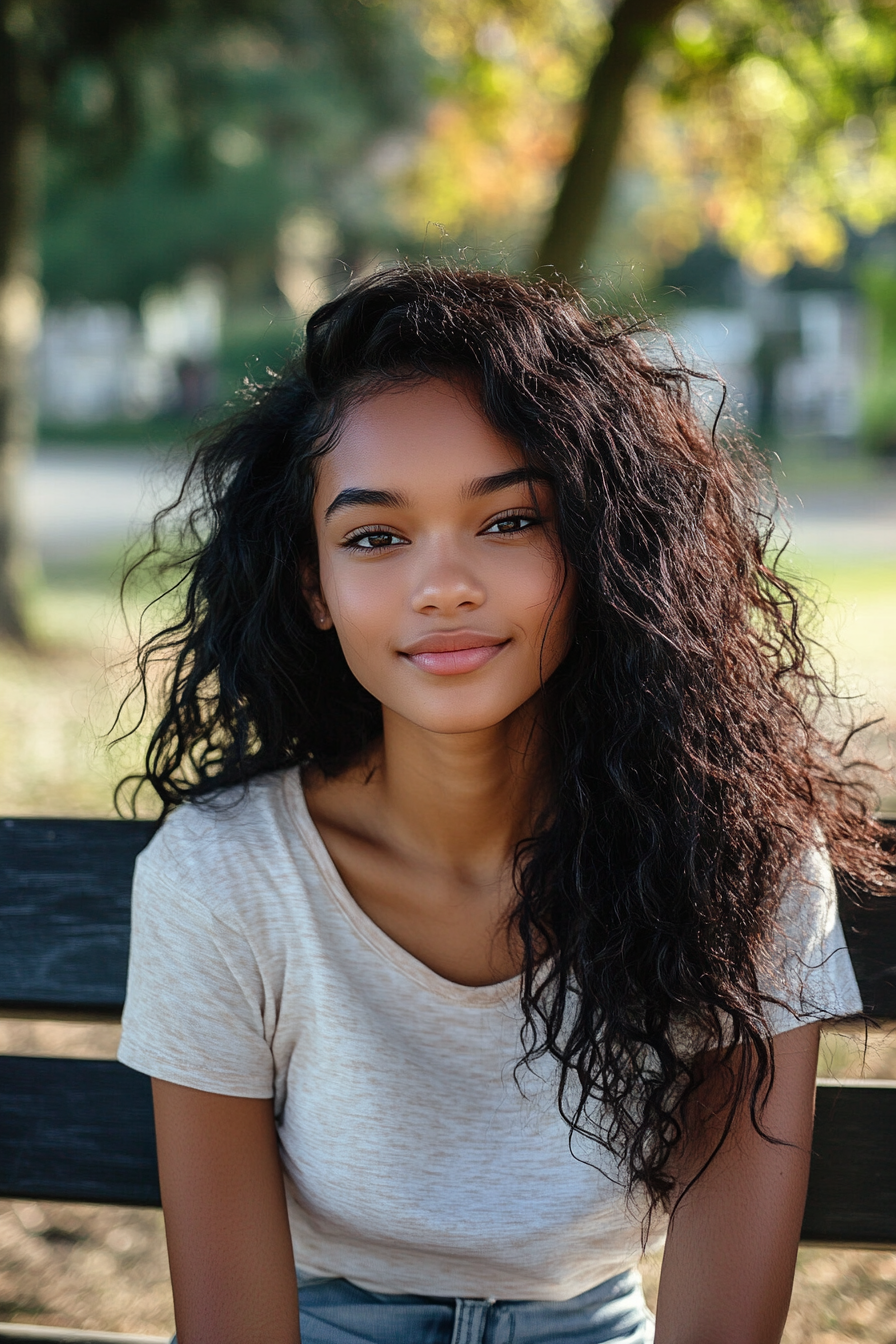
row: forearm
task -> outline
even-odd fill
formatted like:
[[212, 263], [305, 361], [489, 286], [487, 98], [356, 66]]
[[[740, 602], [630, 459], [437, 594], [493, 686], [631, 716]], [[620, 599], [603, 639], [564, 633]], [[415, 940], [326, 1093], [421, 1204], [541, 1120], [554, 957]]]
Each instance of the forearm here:
[[[656, 1344], [779, 1344], [787, 1317], [809, 1171], [818, 1037], [818, 1027], [809, 1025], [784, 1034], [775, 1043], [776, 1080], [761, 1120], [764, 1130], [784, 1142], [771, 1144], [753, 1129], [746, 1105], [736, 1117], [728, 1141], [703, 1175], [684, 1196], [670, 1224], [658, 1296]], [[683, 1170], [682, 1188], [712, 1150], [717, 1136], [711, 1121], [693, 1147], [691, 1163]], [[705, 1113], [719, 1122], [724, 1110], [713, 1105], [710, 1091]]]
[[153, 1081], [160, 1177], [174, 1299], [178, 1344], [299, 1344], [298, 1298], [291, 1240], [271, 1102], [260, 1100], [219, 1096]]
[[710, 1216], [694, 1236], [681, 1231], [669, 1238], [664, 1259], [658, 1303], [655, 1344], [779, 1344], [786, 1321], [791, 1294], [799, 1228], [777, 1229], [767, 1240], [760, 1235], [738, 1235], [736, 1229], [718, 1230]]
[[232, 1227], [233, 1235], [214, 1239], [222, 1244], [209, 1248], [208, 1228], [191, 1237], [191, 1229], [179, 1222], [173, 1232], [171, 1218], [166, 1221], [178, 1344], [299, 1344], [298, 1302], [295, 1271], [289, 1246], [268, 1227], [252, 1251], [251, 1229]]

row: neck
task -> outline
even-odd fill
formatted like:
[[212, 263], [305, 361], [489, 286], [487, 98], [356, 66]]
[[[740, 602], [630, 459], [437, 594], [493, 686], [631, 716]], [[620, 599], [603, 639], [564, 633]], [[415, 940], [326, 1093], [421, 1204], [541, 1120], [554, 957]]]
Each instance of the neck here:
[[384, 735], [378, 775], [384, 816], [396, 841], [410, 853], [419, 852], [454, 870], [459, 877], [471, 879], [505, 869], [517, 842], [530, 833], [543, 798], [544, 756], [542, 738], [530, 703], [493, 728], [462, 734], [440, 734], [421, 729], [384, 708]]

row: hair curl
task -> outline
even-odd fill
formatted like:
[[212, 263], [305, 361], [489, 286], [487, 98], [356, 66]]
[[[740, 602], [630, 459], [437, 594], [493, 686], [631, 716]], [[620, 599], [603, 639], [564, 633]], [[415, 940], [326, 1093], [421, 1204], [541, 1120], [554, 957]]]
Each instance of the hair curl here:
[[[523, 1066], [546, 1054], [559, 1066], [559, 1107], [573, 1134], [600, 1136], [653, 1208], [671, 1201], [671, 1157], [682, 1136], [681, 1109], [699, 1082], [680, 1041], [683, 1023], [730, 1061], [730, 1110], [746, 1101], [757, 1129], [775, 1065], [756, 971], [786, 873], [821, 832], [840, 875], [875, 890], [885, 883], [872, 791], [845, 768], [814, 713], [825, 688], [808, 659], [797, 593], [771, 559], [766, 475], [748, 442], [735, 436], [725, 445], [695, 411], [690, 373], [680, 362], [651, 359], [635, 336], [652, 328], [593, 310], [551, 283], [423, 265], [388, 270], [358, 282], [309, 318], [305, 349], [199, 447], [179, 502], [193, 498], [184, 535], [181, 614], [141, 648], [143, 697], [153, 661], [169, 667], [164, 710], [151, 739], [141, 782], [152, 785], [165, 808], [312, 758], [328, 773], [338, 773], [379, 739], [381, 708], [350, 674], [335, 634], [316, 630], [302, 595], [301, 568], [316, 553], [312, 515], [316, 459], [331, 446], [347, 407], [374, 388], [405, 378], [460, 377], [476, 389], [484, 416], [554, 483], [559, 541], [577, 582], [574, 644], [542, 695], [554, 779], [551, 809], [516, 852], [514, 923], [522, 939]], [[154, 554], [171, 509], [158, 517]]]

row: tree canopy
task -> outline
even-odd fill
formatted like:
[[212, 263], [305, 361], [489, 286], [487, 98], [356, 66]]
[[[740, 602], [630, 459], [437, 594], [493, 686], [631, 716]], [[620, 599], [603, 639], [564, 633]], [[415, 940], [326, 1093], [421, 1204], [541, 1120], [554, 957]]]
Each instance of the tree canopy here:
[[[896, 0], [702, 0], [621, 0], [610, 10], [582, 0], [229, 0], [223, 5], [144, 0], [143, 8], [165, 16], [148, 35], [135, 21], [97, 56], [97, 37], [73, 37], [48, 120], [51, 147], [43, 244], [45, 282], [51, 296], [136, 297], [149, 282], [172, 277], [193, 259], [215, 260], [235, 276], [272, 273], [275, 224], [287, 208], [312, 203], [338, 222], [340, 251], [351, 259], [383, 249], [438, 250], [440, 231], [489, 260], [502, 251], [510, 264], [604, 262], [631, 254], [658, 270], [712, 237], [761, 276], [784, 272], [795, 262], [832, 267], [842, 259], [850, 230], [868, 234], [896, 216]], [[65, 6], [58, 2], [45, 11], [108, 10], [101, 4]], [[620, 52], [627, 23], [631, 70], [621, 71]], [[109, 173], [128, 162], [112, 189]]]
[[311, 204], [338, 222], [339, 246], [352, 253], [394, 240], [395, 223], [385, 210], [378, 184], [378, 153], [419, 117], [426, 58], [401, 16], [350, 1], [280, 0], [215, 19], [189, 10], [144, 36], [137, 51], [129, 53], [128, 80], [131, 154], [116, 153], [115, 82], [105, 62], [73, 60], [60, 83], [49, 122], [47, 205], [42, 231], [43, 282], [52, 300], [76, 294], [96, 300], [119, 298], [135, 303], [148, 284], [172, 280], [192, 262], [217, 262], [238, 283], [273, 276], [276, 227], [287, 210]]
[[896, 4], [891, 0], [861, 0], [856, 5], [827, 0], [793, 5], [787, 0], [715, 0], [711, 5], [682, 7], [674, 19], [669, 42], [657, 52], [633, 96], [626, 160], [648, 168], [659, 185], [659, 202], [638, 221], [659, 256], [681, 256], [709, 231], [760, 275], [783, 273], [796, 261], [818, 267], [837, 265], [846, 250], [848, 229], [868, 236], [896, 217]]
[[[543, 241], [564, 167], [591, 114], [597, 119], [596, 142], [613, 135], [600, 104], [591, 113], [582, 99], [616, 28], [634, 11], [643, 39], [642, 56], [628, 92], [617, 160], [629, 179], [622, 247], [634, 247], [657, 267], [677, 259], [711, 236], [762, 276], [782, 273], [798, 260], [814, 266], [835, 266], [843, 256], [849, 230], [870, 233], [896, 217], [896, 5], [893, 0], [714, 0], [685, 5], [623, 0], [606, 12], [586, 0], [481, 0], [391, 0], [397, 9], [412, 14], [422, 44], [439, 63], [427, 125], [413, 164], [394, 184], [404, 220], [437, 219], [455, 236], [500, 236], [524, 251]], [[605, 200], [600, 197], [588, 230], [594, 237]]]

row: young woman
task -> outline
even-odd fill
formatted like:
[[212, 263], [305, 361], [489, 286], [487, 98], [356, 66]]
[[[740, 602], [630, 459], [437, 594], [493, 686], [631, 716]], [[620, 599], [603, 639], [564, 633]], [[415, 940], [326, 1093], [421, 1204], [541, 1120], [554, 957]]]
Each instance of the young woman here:
[[197, 487], [181, 617], [148, 644], [142, 669], [164, 662], [168, 691], [145, 771], [169, 815], [137, 866], [130, 979], [120, 1059], [153, 1076], [160, 1170], [180, 1344], [297, 1344], [328, 1344], [549, 1344], [653, 1339], [635, 1264], [668, 1229], [656, 1322], [656, 1344], [773, 1344], [786, 1317], [807, 1178], [819, 1021], [862, 1009], [837, 915], [830, 864], [869, 883], [880, 880], [878, 841], [865, 794], [845, 776], [810, 714], [815, 691], [791, 590], [764, 559], [762, 480], [744, 443], [726, 451], [695, 413], [685, 372], [649, 359], [630, 328], [538, 283], [423, 266], [391, 270], [358, 283], [310, 318], [305, 351], [200, 449], [186, 489]]

